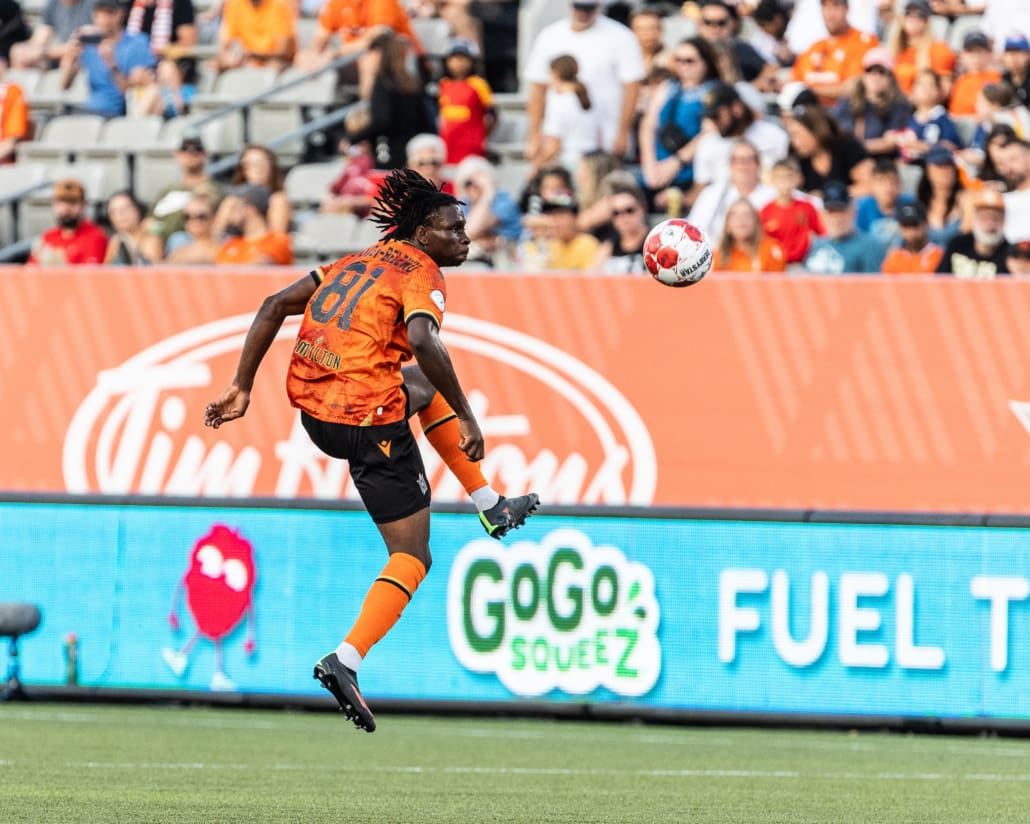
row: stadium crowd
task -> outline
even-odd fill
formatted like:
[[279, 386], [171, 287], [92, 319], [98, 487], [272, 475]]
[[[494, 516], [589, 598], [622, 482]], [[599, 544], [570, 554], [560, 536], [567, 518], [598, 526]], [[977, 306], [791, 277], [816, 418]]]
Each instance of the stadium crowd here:
[[[331, 142], [341, 164], [316, 210], [294, 209], [283, 187], [287, 171], [276, 153], [261, 145], [243, 146], [229, 177], [213, 178], [201, 134], [187, 130], [174, 152], [180, 178], [144, 205], [131, 190], [113, 193], [92, 222], [82, 181], [64, 178], [53, 186], [54, 227], [37, 238], [29, 261], [47, 263], [291, 264], [291, 237], [319, 212], [366, 218], [385, 173], [404, 166], [418, 171], [464, 201], [475, 263], [498, 268], [643, 273], [642, 250], [648, 227], [666, 216], [687, 216], [712, 237], [716, 270], [754, 272], [941, 274], [978, 278], [1030, 273], [1030, 6], [1026, 0], [834, 0], [704, 0], [673, 6], [573, 0], [558, 19], [529, 31], [518, 28], [519, 2], [500, 0], [225, 0], [199, 10], [188, 0], [49, 0], [32, 27], [14, 0], [2, 0], [7, 9], [0, 45], [3, 70], [59, 70], [65, 89], [82, 73], [88, 89], [82, 110], [107, 117], [146, 115], [175, 119], [188, 114], [201, 77], [248, 66], [313, 71], [349, 54], [356, 59], [339, 71], [340, 89], [353, 89], [346, 120]], [[0, 159], [14, 164], [34, 125], [30, 102], [14, 79], [1, 85]], [[428, 18], [442, 22], [449, 37], [434, 53], [419, 39], [419, 22]], [[507, 118], [519, 122], [514, 147], [498, 142]], [[520, 72], [516, 68], [515, 31], [529, 39]], [[524, 102], [524, 111], [497, 106], [498, 91]]]

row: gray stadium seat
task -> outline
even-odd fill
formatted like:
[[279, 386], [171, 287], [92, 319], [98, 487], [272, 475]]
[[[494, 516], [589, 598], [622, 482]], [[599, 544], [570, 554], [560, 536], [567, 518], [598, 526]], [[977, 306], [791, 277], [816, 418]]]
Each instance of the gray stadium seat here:
[[340, 173], [343, 167], [343, 162], [334, 162], [303, 164], [292, 167], [287, 173], [284, 180], [284, 188], [294, 212], [317, 207], [327, 192], [330, 184]]
[[963, 147], [968, 147], [972, 141], [978, 126], [977, 120], [972, 117], [954, 117], [953, 119]]
[[165, 122], [157, 115], [114, 118], [106, 122], [102, 130], [98, 143], [78, 153], [77, 159], [104, 166], [106, 170], [105, 183], [106, 187], [105, 198], [116, 191], [133, 187], [135, 152], [154, 146]]
[[42, 81], [43, 75], [41, 71], [34, 69], [17, 69], [13, 68], [6, 71], [6, 80], [21, 87], [25, 94], [27, 100], [31, 100]]
[[497, 188], [508, 193], [517, 199], [528, 180], [530, 164], [528, 161], [516, 160], [505, 160], [496, 169], [495, 176]]
[[356, 224], [360, 222], [354, 215], [344, 214], [316, 214], [311, 217], [294, 233], [293, 244], [295, 257], [298, 263], [308, 263], [329, 262], [339, 257], [353, 248], [351, 239], [356, 231]]
[[526, 140], [528, 133], [528, 117], [524, 111], [520, 112], [512, 109], [499, 114], [497, 125], [488, 138], [487, 144], [489, 149], [499, 155], [504, 159], [520, 159], [524, 157]]
[[411, 20], [412, 27], [422, 44], [427, 55], [439, 57], [445, 54], [452, 36], [450, 24], [445, 20], [438, 18], [416, 17]]
[[[47, 168], [43, 163], [20, 163], [0, 165], [0, 199], [22, 192], [47, 180]], [[24, 195], [0, 208], [0, 244], [7, 245], [19, 239], [18, 235], [25, 236], [19, 220], [16, 228], [15, 209], [19, 210], [19, 219], [21, 202], [28, 196]]]
[[[334, 105], [336, 93], [336, 74], [328, 70], [299, 85], [275, 94], [252, 107], [249, 114], [249, 142], [265, 145], [286, 134], [299, 130], [305, 122], [305, 110], [314, 110], [318, 115]], [[296, 139], [284, 144], [277, 144], [275, 149], [283, 164], [289, 166], [298, 161], [304, 152], [304, 143], [302, 139]], [[285, 70], [279, 77], [276, 85], [299, 79], [307, 73], [291, 68]]]
[[105, 122], [99, 115], [81, 114], [78, 115], [63, 115], [52, 118], [43, 124], [34, 140], [19, 144], [17, 152], [19, 162], [68, 163], [84, 148], [96, 144]]
[[61, 87], [61, 69], [52, 69], [43, 73], [38, 84], [32, 94], [28, 96], [30, 107], [35, 117], [59, 114], [84, 104], [88, 95], [88, 86], [85, 73], [81, 71], [76, 75], [69, 89], [65, 90]]

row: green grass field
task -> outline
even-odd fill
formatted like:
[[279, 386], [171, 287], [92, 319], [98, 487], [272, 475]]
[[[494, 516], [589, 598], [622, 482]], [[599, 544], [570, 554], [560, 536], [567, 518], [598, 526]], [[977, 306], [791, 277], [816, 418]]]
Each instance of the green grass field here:
[[0, 705], [0, 822], [386, 822], [503, 822], [738, 822], [843, 823], [862, 822], [1027, 822], [1030, 818], [1030, 742], [1008, 739], [699, 728], [526, 720], [419, 718], [383, 715], [376, 734], [358, 733], [337, 714], [265, 711], [13, 703]]

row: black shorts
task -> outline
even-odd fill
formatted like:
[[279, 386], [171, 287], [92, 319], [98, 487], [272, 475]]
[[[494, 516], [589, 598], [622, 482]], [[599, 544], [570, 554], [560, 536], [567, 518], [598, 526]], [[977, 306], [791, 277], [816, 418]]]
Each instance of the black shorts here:
[[352, 478], [366, 508], [375, 523], [387, 523], [407, 517], [429, 506], [431, 495], [422, 457], [407, 419], [386, 425], [365, 427], [320, 421], [302, 411], [302, 424], [316, 446], [328, 456], [348, 460]]

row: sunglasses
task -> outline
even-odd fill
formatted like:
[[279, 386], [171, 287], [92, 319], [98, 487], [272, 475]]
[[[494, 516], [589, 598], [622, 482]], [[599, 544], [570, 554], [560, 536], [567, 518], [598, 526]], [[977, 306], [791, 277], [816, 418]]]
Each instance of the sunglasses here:
[[186, 220], [210, 220], [213, 214], [205, 212], [201, 213], [196, 212], [192, 213], [188, 212], [184, 212], [184, 216]]
[[634, 214], [638, 212], [638, 206], [631, 206], [621, 209], [613, 209], [611, 213], [612, 217], [616, 217]]
[[184, 145], [180, 150], [186, 153], [191, 154], [201, 154], [205, 153], [205, 149], [203, 147], [193, 144]]
[[869, 67], [865, 69], [865, 74], [880, 74], [888, 76], [894, 73], [891, 70], [883, 66], [875, 65]]
[[443, 165], [442, 161], [434, 159], [427, 160], [423, 160], [417, 161], [412, 164], [413, 166], [422, 167], [430, 166], [435, 167], [440, 167]]
[[700, 22], [704, 25], [714, 27], [721, 27], [728, 26], [730, 22], [730, 18], [728, 17], [715, 19], [702, 17]]
[[699, 58], [693, 57], [681, 57], [677, 56], [673, 58], [676, 63], [685, 65], [694, 64], [700, 62]]

